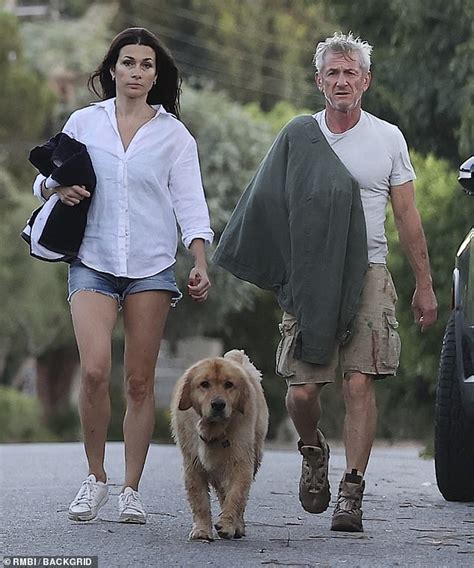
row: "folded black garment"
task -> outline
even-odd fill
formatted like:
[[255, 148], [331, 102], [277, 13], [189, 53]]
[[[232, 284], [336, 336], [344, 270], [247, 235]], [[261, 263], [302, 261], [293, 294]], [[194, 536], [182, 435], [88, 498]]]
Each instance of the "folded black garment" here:
[[[96, 177], [89, 154], [85, 145], [71, 138], [66, 133], [59, 133], [43, 145], [33, 148], [30, 153], [29, 160], [44, 176], [52, 178], [62, 186], [84, 185], [92, 196], [83, 200], [76, 206], [66, 206], [54, 195], [43, 205], [32, 213], [27, 225], [21, 235], [30, 245], [30, 254], [43, 260], [55, 261], [68, 260], [76, 257], [80, 247], [86, 226], [88, 211], [96, 184]], [[35, 227], [35, 223], [41, 224]]]

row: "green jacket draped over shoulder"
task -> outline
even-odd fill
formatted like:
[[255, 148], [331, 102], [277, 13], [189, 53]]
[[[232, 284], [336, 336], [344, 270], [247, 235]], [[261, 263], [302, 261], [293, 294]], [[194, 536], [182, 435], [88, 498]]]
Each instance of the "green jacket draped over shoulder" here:
[[368, 264], [366, 228], [359, 187], [327, 142], [315, 119], [309, 115], [301, 115], [291, 120], [281, 131], [239, 201], [222, 235], [213, 258], [214, 262], [239, 278], [276, 293], [279, 306], [296, 317], [299, 329], [295, 345], [294, 357], [314, 364], [328, 364], [336, 344], [348, 342], [359, 301]]

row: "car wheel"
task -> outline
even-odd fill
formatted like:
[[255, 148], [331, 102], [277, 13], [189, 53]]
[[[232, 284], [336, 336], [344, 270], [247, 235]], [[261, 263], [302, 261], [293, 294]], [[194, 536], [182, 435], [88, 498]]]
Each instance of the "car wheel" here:
[[446, 327], [440, 359], [439, 376], [436, 396], [435, 419], [435, 464], [436, 476], [439, 489], [445, 499], [449, 501], [474, 501], [474, 421], [468, 420], [463, 408], [460, 396], [459, 381], [457, 374], [455, 332], [454, 311], [450, 316]]

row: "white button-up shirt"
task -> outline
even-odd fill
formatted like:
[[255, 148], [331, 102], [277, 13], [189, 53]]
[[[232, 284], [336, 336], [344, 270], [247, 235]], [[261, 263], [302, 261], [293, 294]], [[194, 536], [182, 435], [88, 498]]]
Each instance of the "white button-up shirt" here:
[[[178, 244], [177, 221], [181, 230], [183, 243], [187, 248], [196, 237], [211, 243], [213, 238], [201, 178], [196, 142], [184, 125], [160, 105], [156, 106], [157, 114], [139, 129], [125, 151], [119, 134], [115, 112], [115, 99], [109, 99], [76, 111], [71, 115], [62, 131], [86, 145], [97, 177], [97, 183], [89, 209], [84, 237], [78, 255], [84, 264], [99, 271], [130, 278], [141, 278], [153, 275], [174, 264]], [[43, 201], [41, 190], [42, 175], [38, 175], [33, 186], [34, 193]]]

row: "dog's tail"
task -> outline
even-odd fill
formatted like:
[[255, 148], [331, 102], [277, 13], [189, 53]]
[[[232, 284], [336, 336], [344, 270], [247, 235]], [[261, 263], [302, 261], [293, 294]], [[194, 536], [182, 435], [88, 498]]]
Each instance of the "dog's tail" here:
[[255, 367], [246, 354], [243, 350], [234, 349], [224, 354], [224, 358], [229, 359], [238, 363], [252, 375], [256, 380], [261, 381], [262, 377], [261, 372]]

